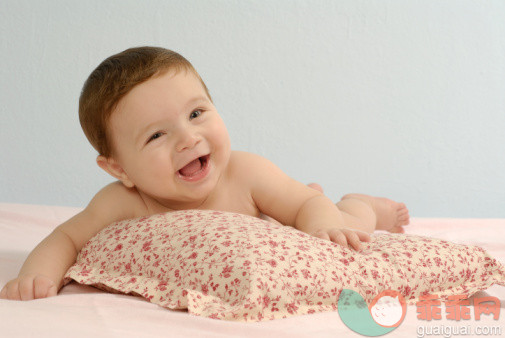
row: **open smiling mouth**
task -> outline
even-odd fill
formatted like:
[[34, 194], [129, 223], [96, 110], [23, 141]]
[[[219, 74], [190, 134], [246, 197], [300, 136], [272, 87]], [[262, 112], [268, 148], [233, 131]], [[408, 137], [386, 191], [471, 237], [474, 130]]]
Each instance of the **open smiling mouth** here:
[[207, 154], [196, 159], [192, 161], [186, 165], [178, 171], [178, 176], [182, 179], [186, 181], [190, 181], [192, 182], [197, 181], [205, 177], [209, 170], [209, 160], [210, 154]]

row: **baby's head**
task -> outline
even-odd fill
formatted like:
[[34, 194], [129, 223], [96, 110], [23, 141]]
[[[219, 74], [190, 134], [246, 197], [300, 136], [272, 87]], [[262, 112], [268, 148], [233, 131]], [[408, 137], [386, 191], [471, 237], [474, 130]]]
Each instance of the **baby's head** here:
[[191, 72], [198, 78], [208, 97], [212, 101], [210, 94], [205, 84], [190, 62], [176, 52], [158, 47], [138, 47], [131, 48], [107, 58], [90, 74], [83, 87], [79, 102], [79, 117], [81, 126], [87, 138], [93, 147], [97, 150], [99, 154], [107, 158], [114, 154], [109, 127], [110, 118], [120, 100], [136, 86], [155, 76], [171, 71], [178, 72], [183, 70]]
[[231, 152], [229, 137], [225, 126], [212, 102], [207, 87], [191, 64], [179, 54], [162, 48], [141, 47], [129, 49], [106, 59], [93, 71], [85, 83], [80, 97], [79, 112], [81, 125], [89, 141], [98, 152], [97, 162], [99, 166], [129, 188], [136, 187], [138, 191], [158, 201], [185, 202], [186, 207], [205, 199], [214, 188], [226, 169]]

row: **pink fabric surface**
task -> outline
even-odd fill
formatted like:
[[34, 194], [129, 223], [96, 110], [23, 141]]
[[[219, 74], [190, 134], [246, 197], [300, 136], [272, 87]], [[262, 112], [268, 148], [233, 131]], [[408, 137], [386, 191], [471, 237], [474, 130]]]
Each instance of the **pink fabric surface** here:
[[[96, 289], [72, 283], [61, 290], [59, 296], [45, 299], [23, 302], [0, 300], [0, 336], [5, 337], [37, 336], [68, 337], [156, 337], [160, 336], [209, 337], [258, 337], [268, 335], [283, 337], [361, 337], [343, 325], [337, 312], [328, 312], [255, 323], [239, 323], [192, 316], [183, 311], [170, 311], [137, 297], [105, 293]], [[0, 287], [16, 276], [19, 269], [31, 250], [58, 225], [83, 209], [64, 207], [0, 203]], [[413, 218], [407, 229], [407, 233], [446, 239], [458, 243], [481, 246], [497, 259], [505, 264], [505, 219], [463, 219]], [[480, 321], [471, 320], [463, 322], [456, 322], [445, 319], [429, 322], [417, 320], [416, 306], [409, 306], [403, 323], [387, 337], [416, 336], [419, 326], [442, 325], [450, 326], [487, 325], [500, 326], [505, 335], [505, 287], [494, 286], [479, 295], [497, 296], [503, 303], [499, 321], [495, 321], [484, 315]]]

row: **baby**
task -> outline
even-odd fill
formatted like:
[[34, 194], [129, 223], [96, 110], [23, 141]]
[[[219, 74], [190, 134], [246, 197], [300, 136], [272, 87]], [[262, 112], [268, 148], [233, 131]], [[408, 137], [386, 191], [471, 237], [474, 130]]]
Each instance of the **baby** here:
[[126, 50], [103, 61], [91, 74], [85, 83], [80, 97], [79, 108], [80, 123], [89, 141], [98, 152], [97, 163], [100, 167], [118, 180], [102, 188], [93, 198], [85, 209], [59, 226], [30, 253], [17, 278], [7, 283], [0, 293], [0, 299], [26, 300], [55, 296], [61, 287], [64, 274], [75, 261], [78, 253], [88, 240], [109, 224], [126, 219], [183, 209], [211, 209], [239, 213], [257, 217], [265, 215], [279, 222], [320, 238], [360, 250], [362, 241], [370, 241], [369, 233], [377, 229], [403, 233], [403, 226], [410, 222], [406, 205], [387, 199], [358, 194], [345, 195], [336, 205], [324, 195], [318, 186], [309, 187], [290, 178], [271, 162], [257, 155], [231, 150], [228, 132], [213, 103], [207, 87], [191, 64], [179, 54], [162, 48], [141, 47]]

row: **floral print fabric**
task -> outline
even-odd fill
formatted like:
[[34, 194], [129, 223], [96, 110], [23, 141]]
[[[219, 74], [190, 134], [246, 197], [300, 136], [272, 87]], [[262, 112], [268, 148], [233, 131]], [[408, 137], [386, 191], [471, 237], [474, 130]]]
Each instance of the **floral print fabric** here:
[[339, 293], [345, 288], [359, 292], [369, 304], [382, 290], [393, 289], [402, 293], [408, 304], [414, 304], [422, 294], [437, 294], [442, 300], [453, 294], [472, 294], [496, 284], [505, 285], [505, 268], [481, 248], [456, 244], [442, 240], [402, 234], [389, 234], [373, 235], [372, 243], [364, 243], [364, 249], [358, 252], [301, 232], [291, 227], [270, 223], [254, 217], [234, 213], [206, 210], [186, 210], [160, 214], [114, 223], [102, 230], [83, 247], [75, 263], [65, 275], [65, 284], [73, 279], [81, 284], [92, 285], [107, 291], [138, 295], [168, 309], [187, 309], [191, 314], [219, 319], [239, 321], [260, 321], [325, 311], [336, 311]]

